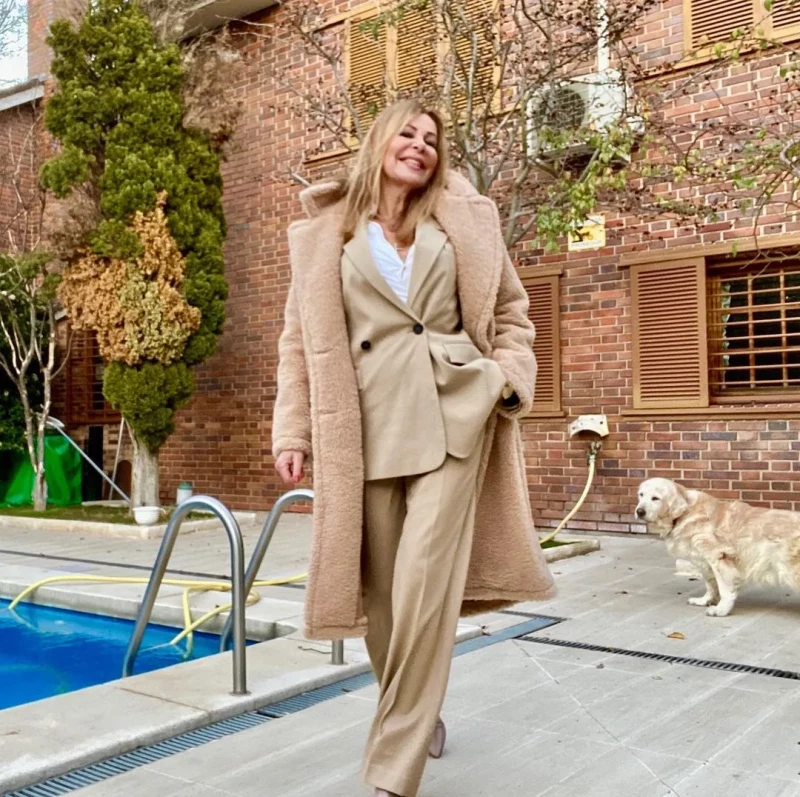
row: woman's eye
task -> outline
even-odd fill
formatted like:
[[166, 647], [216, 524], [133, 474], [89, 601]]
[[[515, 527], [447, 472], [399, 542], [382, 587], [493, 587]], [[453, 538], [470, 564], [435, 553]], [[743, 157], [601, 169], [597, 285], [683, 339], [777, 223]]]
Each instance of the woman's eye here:
[[410, 138], [414, 138], [413, 134], [409, 131], [404, 131], [399, 134], [403, 137]]

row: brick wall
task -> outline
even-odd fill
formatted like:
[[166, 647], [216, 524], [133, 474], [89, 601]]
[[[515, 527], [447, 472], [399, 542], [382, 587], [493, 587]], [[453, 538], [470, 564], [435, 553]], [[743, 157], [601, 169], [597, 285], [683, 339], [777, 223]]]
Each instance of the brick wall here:
[[[9, 236], [16, 242], [21, 243], [30, 230], [26, 230], [25, 220], [20, 212], [23, 205], [30, 205], [35, 191], [38, 162], [38, 155], [34, 130], [36, 115], [35, 106], [29, 102], [0, 111], [0, 230], [3, 240], [2, 248], [9, 246]], [[22, 203], [17, 193], [17, 187], [21, 193]]]
[[[758, 406], [750, 417], [725, 417], [714, 410], [683, 417], [661, 413], [643, 417], [626, 414], [632, 406], [630, 274], [619, 262], [622, 254], [747, 236], [748, 221], [730, 214], [719, 223], [699, 230], [667, 220], [652, 222], [608, 214], [606, 248], [590, 253], [541, 256], [525, 251], [516, 253], [523, 265], [561, 264], [562, 417], [525, 420], [523, 427], [531, 501], [538, 526], [554, 526], [576, 500], [587, 478], [586, 442], [568, 439], [568, 423], [580, 413], [606, 412], [612, 432], [603, 444], [594, 489], [572, 526], [588, 530], [641, 531], [631, 518], [638, 481], [649, 476], [668, 476], [716, 494], [774, 506], [800, 508], [794, 487], [800, 464], [800, 405], [789, 406], [784, 415], [760, 415]], [[248, 67], [239, 89], [246, 111], [225, 171], [225, 207], [230, 228], [226, 254], [230, 293], [227, 324], [217, 354], [197, 372], [197, 390], [189, 406], [179, 414], [177, 430], [162, 451], [162, 487], [165, 500], [171, 498], [179, 481], [191, 480], [197, 492], [210, 492], [238, 508], [267, 508], [283, 490], [273, 474], [270, 452], [270, 424], [275, 392], [276, 346], [290, 274], [285, 232], [290, 221], [299, 216], [298, 187], [284, 178], [286, 166], [301, 163], [303, 151], [315, 143], [300, 118], [279, 109], [291, 101], [291, 93], [277, 83], [274, 74], [311, 81], [326, 77], [322, 66], [299, 56], [295, 49], [279, 38], [258, 38], [244, 44]], [[669, 0], [649, 18], [638, 43], [647, 66], [664, 66], [682, 57], [682, 0]], [[734, 66], [716, 83], [725, 102], [752, 102], [768, 81], [773, 55]], [[716, 96], [678, 98], [666, 111], [695, 121], [715, 112]], [[760, 231], [770, 234], [800, 230], [797, 222], [767, 214]], [[312, 169], [315, 180], [344, 166], [332, 161]], [[331, 0], [325, 5], [333, 13], [356, 4]], [[256, 21], [275, 21], [281, 9], [264, 12]], [[675, 82], [687, 75], [684, 70], [675, 73]]]
[[[612, 434], [603, 442], [594, 488], [571, 527], [589, 530], [643, 531], [631, 516], [637, 484], [648, 476], [667, 476], [718, 495], [782, 507], [800, 507], [792, 485], [800, 466], [799, 421], [764, 418], [730, 419], [698, 416], [692, 419], [624, 416], [631, 405], [632, 386], [629, 273], [619, 266], [619, 255], [642, 249], [711, 242], [742, 235], [749, 221], [729, 217], [700, 231], [663, 220], [647, 224], [636, 218], [607, 216], [607, 248], [593, 253], [533, 257], [517, 252], [525, 266], [558, 263], [564, 266], [561, 288], [562, 388], [564, 417], [526, 420], [522, 425], [532, 506], [538, 526], [555, 526], [581, 494], [587, 476], [586, 441], [569, 440], [568, 423], [580, 413], [607, 413]], [[269, 506], [282, 489], [272, 474], [269, 447], [270, 418], [275, 389], [276, 343], [289, 275], [284, 229], [299, 214], [295, 186], [274, 180], [281, 163], [299, 163], [303, 148], [313, 144], [299, 120], [274, 110], [290, 96], [275, 85], [270, 72], [318, 79], [321, 66], [298, 60], [296, 52], [277, 40], [252, 47], [247, 82], [240, 88], [248, 110], [238, 137], [238, 149], [227, 166], [225, 206], [232, 229], [228, 243], [229, 319], [219, 354], [202, 370], [196, 395], [164, 453], [164, 488], [169, 494], [183, 477], [241, 507]], [[752, 102], [756, 90], [763, 91], [773, 63], [765, 58], [732, 68], [717, 82], [718, 96], [681, 98], [665, 111], [681, 121], [707, 119], [720, 101]], [[651, 16], [638, 42], [648, 67], [674, 62], [682, 57], [682, 3], [671, 0]], [[799, 230], [797, 222], [767, 217], [760, 231], [767, 234]], [[338, 2], [332, 10], [342, 10], [350, 4]], [[674, 81], [685, 80], [685, 72], [678, 72]]]

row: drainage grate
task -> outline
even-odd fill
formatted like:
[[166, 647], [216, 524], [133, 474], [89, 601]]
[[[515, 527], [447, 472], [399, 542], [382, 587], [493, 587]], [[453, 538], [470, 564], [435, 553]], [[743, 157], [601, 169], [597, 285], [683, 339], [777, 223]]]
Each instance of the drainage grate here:
[[180, 735], [97, 763], [6, 794], [5, 797], [56, 797], [99, 782], [218, 739], [264, 724], [270, 718], [255, 712], [249, 712]]
[[562, 622], [564, 618], [558, 618], [536, 615], [532, 615], [533, 619], [504, 629], [459, 643], [456, 647], [453, 656], [457, 657], [507, 640], [520, 638], [532, 633]]
[[[263, 707], [180, 735], [85, 767], [0, 796], [5, 797], [57, 797], [210, 742], [304, 710], [318, 704], [370, 686], [376, 680], [371, 672], [342, 680]], [[518, 638], [560, 622], [559, 618], [523, 614], [533, 619], [490, 635], [486, 635], [457, 644], [453, 654], [457, 656], [513, 638]]]
[[504, 609], [497, 612], [499, 614], [529, 618], [534, 619], [548, 619], [557, 622], [563, 622], [565, 618], [549, 617], [541, 614], [509, 609]]
[[659, 661], [672, 664], [681, 664], [731, 672], [763, 675], [773, 677], [796, 680], [800, 680], [800, 672], [736, 663], [699, 659], [663, 654], [617, 648], [609, 646], [597, 645], [550, 638], [537, 638], [525, 636], [519, 638], [520, 641], [599, 652], [604, 652], [612, 654]]
[[320, 703], [333, 699], [369, 686], [375, 683], [375, 677], [371, 672], [360, 675], [319, 688], [258, 709], [256, 713], [265, 717], [276, 719], [299, 712]]

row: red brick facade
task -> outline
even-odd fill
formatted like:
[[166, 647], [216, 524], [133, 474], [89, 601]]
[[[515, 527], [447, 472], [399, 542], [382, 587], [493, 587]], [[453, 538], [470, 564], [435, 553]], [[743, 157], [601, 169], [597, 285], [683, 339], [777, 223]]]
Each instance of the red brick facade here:
[[6, 246], [10, 236], [19, 245], [23, 245], [22, 240], [28, 233], [22, 209], [32, 203], [38, 166], [38, 156], [35, 133], [36, 113], [36, 105], [32, 101], [0, 111], [0, 139], [2, 150], [0, 157], [0, 226]]
[[[636, 487], [644, 477], [667, 476], [726, 498], [739, 498], [776, 507], [800, 509], [800, 496], [795, 487], [800, 466], [800, 404], [717, 405], [693, 411], [633, 413], [633, 364], [630, 261], [633, 254], [749, 236], [747, 221], [727, 218], [700, 231], [665, 221], [649, 223], [607, 214], [607, 247], [597, 251], [532, 257], [530, 252], [519, 251], [519, 262], [526, 267], [561, 265], [560, 294], [562, 414], [523, 421], [531, 501], [538, 526], [555, 526], [581, 493], [587, 476], [586, 441], [569, 439], [568, 423], [581, 413], [607, 413], [611, 434], [603, 441], [594, 488], [571, 527], [589, 530], [642, 531], [632, 518]], [[274, 79], [275, 74], [312, 81], [322, 76], [321, 66], [298, 57], [297, 48], [278, 38], [260, 38], [247, 43], [247, 73], [239, 89], [246, 108], [225, 173], [225, 208], [229, 224], [226, 274], [230, 287], [227, 325], [216, 355], [197, 372], [197, 389], [189, 406], [179, 414], [179, 427], [162, 451], [162, 493], [169, 500], [180, 481], [189, 480], [197, 492], [210, 492], [237, 508], [264, 509], [283, 491], [273, 473], [270, 451], [270, 423], [275, 392], [276, 346], [290, 274], [285, 231], [290, 221], [298, 216], [297, 187], [279, 177], [287, 164], [299, 164], [311, 142], [302, 120], [280, 109], [291, 97]], [[734, 66], [718, 81], [716, 97], [698, 96], [676, 100], [671, 113], [694, 120], [713, 115], [720, 99], [745, 103], [766, 87], [774, 55]], [[639, 41], [647, 66], [674, 64], [683, 56], [683, 0], [668, 0], [649, 18]], [[768, 236], [800, 231], [799, 222], [767, 214], [759, 231]], [[314, 180], [345, 166], [333, 160], [310, 170]], [[336, 14], [358, 3], [329, 1], [324, 5]], [[282, 11], [273, 7], [253, 19], [272, 22]], [[673, 80], [680, 80], [687, 72], [680, 68]], [[42, 58], [34, 45], [32, 59]]]

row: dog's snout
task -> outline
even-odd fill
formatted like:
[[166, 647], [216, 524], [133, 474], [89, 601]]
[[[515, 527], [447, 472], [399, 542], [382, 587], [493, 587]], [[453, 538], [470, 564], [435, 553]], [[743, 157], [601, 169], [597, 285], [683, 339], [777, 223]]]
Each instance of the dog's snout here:
[[646, 511], [642, 506], [636, 508], [636, 516], [639, 518], [644, 518]]

